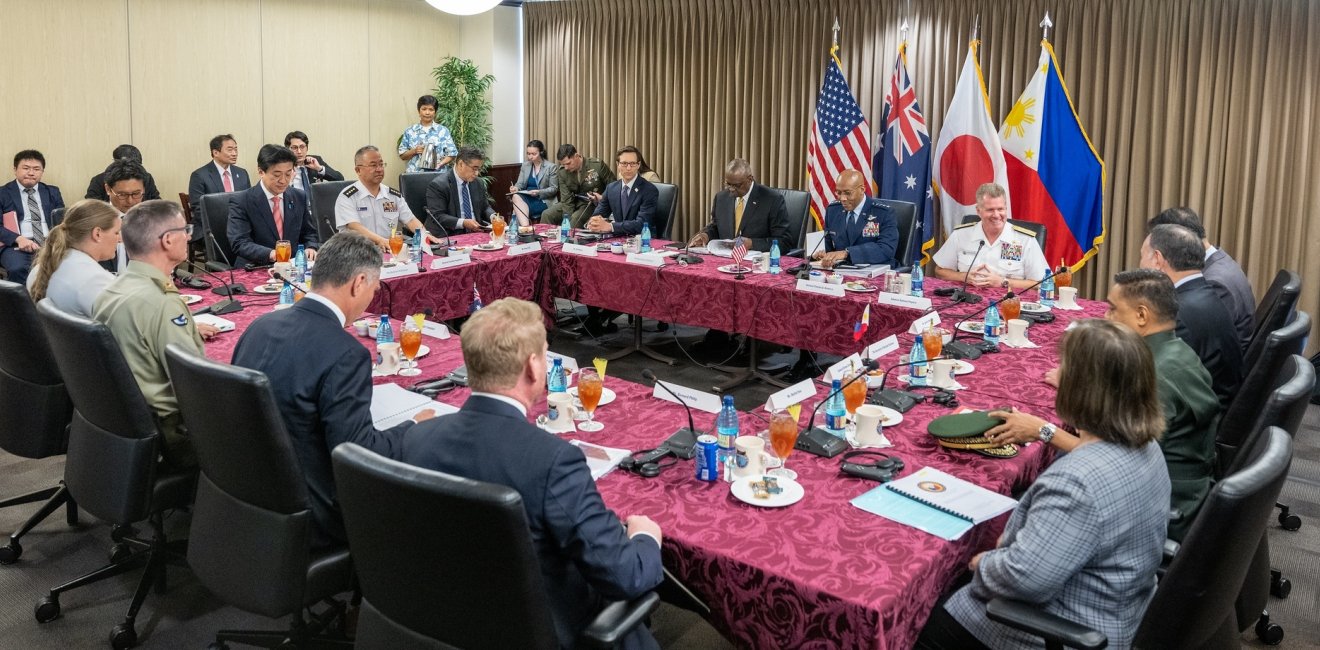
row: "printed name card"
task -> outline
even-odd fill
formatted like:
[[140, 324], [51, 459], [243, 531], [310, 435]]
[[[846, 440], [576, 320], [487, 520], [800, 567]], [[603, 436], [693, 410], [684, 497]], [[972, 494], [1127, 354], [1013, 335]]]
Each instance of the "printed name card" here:
[[438, 270], [451, 268], [461, 266], [471, 262], [471, 257], [469, 253], [464, 253], [460, 254], [452, 253], [444, 257], [437, 257], [433, 259], [430, 268], [433, 270]]
[[541, 242], [539, 241], [532, 242], [510, 246], [507, 253], [508, 256], [514, 256], [528, 254], [534, 252], [538, 252], [542, 250]]
[[880, 304], [914, 309], [925, 310], [931, 308], [931, 301], [929, 298], [898, 294], [881, 291], [877, 293], [876, 303]]
[[665, 264], [665, 257], [661, 255], [650, 253], [628, 253], [625, 260], [627, 263], [636, 264], [652, 267], [663, 267]]
[[553, 360], [557, 358], [562, 360], [563, 367], [567, 369], [571, 373], [576, 373], [579, 368], [578, 364], [574, 358], [547, 351], [546, 356], [547, 364], [548, 368], [553, 366]]
[[419, 269], [417, 264], [409, 262], [410, 263], [398, 263], [391, 266], [383, 266], [379, 278], [383, 280], [412, 275], [419, 273]]
[[440, 339], [450, 339], [450, 333], [446, 325], [428, 320], [423, 320], [422, 333], [425, 335]]
[[860, 354], [856, 353], [830, 366], [827, 371], [825, 376], [826, 380], [838, 379], [843, 380], [850, 378], [851, 373], [862, 367], [862, 360]]
[[824, 282], [818, 282], [807, 280], [798, 280], [796, 284], [796, 290], [838, 297], [842, 297], [846, 294], [843, 285], [839, 284], [831, 284]]
[[659, 399], [676, 403], [681, 403], [661, 386], [667, 387], [676, 394], [693, 409], [716, 414], [721, 410], [721, 401], [719, 396], [695, 389], [666, 382], [657, 381], [653, 389], [653, 396]]
[[917, 334], [923, 332], [929, 328], [940, 324], [940, 317], [938, 312], [932, 312], [914, 320], [908, 332], [909, 334]]
[[891, 335], [870, 345], [866, 350], [866, 357], [872, 359], [878, 359], [886, 355], [899, 349], [899, 345], [896, 335]]
[[598, 251], [594, 245], [585, 245], [566, 243], [560, 248], [563, 252], [575, 255], [593, 257], [597, 257]]
[[816, 395], [817, 391], [816, 386], [813, 380], [807, 379], [773, 394], [768, 398], [767, 409], [771, 412], [786, 408]]

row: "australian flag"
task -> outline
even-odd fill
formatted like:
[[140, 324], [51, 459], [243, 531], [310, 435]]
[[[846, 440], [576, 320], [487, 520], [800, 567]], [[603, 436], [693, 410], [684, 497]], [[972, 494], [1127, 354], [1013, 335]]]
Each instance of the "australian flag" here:
[[892, 199], [913, 203], [916, 207], [915, 216], [918, 230], [913, 240], [913, 260], [926, 261], [934, 244], [935, 231], [934, 212], [931, 206], [931, 141], [927, 125], [918, 105], [915, 91], [906, 67], [906, 43], [900, 46], [894, 71], [885, 93], [884, 106], [880, 123], [883, 129], [876, 137], [877, 146], [872, 168], [880, 199]]

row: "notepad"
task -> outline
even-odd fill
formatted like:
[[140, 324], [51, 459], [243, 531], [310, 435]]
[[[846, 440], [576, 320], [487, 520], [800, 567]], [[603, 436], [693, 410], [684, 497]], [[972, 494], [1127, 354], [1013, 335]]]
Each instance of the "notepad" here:
[[974, 526], [1011, 510], [1016, 506], [1017, 501], [930, 467], [924, 467], [909, 475], [876, 488], [852, 500], [853, 505], [867, 511], [951, 541], [959, 538]]
[[198, 324], [205, 324], [213, 326], [220, 332], [227, 332], [235, 330], [235, 322], [210, 314], [200, 314], [194, 316], [194, 322]]
[[579, 440], [571, 440], [570, 443], [580, 448], [583, 452], [594, 481], [598, 480], [618, 466], [623, 459], [630, 456], [630, 450], [613, 448], [583, 442]]
[[435, 410], [437, 416], [457, 412], [455, 407], [437, 402], [417, 393], [409, 391], [395, 384], [386, 384], [374, 385], [370, 409], [373, 423], [377, 429], [387, 429], [407, 420], [420, 411], [429, 408]]

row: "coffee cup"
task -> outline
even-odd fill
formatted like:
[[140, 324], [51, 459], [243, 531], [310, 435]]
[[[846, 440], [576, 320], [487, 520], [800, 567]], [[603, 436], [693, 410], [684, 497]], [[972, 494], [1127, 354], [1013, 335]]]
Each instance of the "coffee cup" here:
[[1061, 306], [1070, 308], [1077, 307], [1076, 299], [1077, 289], [1078, 288], [1069, 286], [1070, 287], [1062, 287], [1058, 288], [1059, 299], [1058, 304]]
[[1011, 319], [1007, 321], [1007, 340], [1011, 343], [1024, 343], [1028, 341], [1026, 334], [1029, 322], [1023, 319]]
[[395, 374], [399, 368], [401, 355], [400, 344], [396, 342], [382, 343], [377, 345], [378, 359], [377, 370], [381, 373], [387, 375]]
[[899, 293], [902, 295], [909, 295], [912, 290], [912, 277], [910, 273], [899, 273], [898, 276], [900, 287]]
[[574, 399], [568, 392], [557, 392], [549, 395], [547, 399], [547, 408], [546, 421], [549, 429], [557, 431], [569, 431], [574, 429], [573, 419], [575, 414]]
[[957, 361], [950, 359], [940, 359], [930, 363], [930, 371], [928, 381], [934, 386], [942, 388], [952, 388], [956, 386], [955, 371], [957, 367]]
[[624, 254], [624, 246], [619, 242], [613, 242], [610, 246], [610, 252], [613, 254], [620, 255]]
[[281, 278], [285, 278], [292, 279], [293, 271], [293, 265], [289, 262], [276, 262], [267, 272], [270, 277], [270, 284], [277, 284], [282, 282]]
[[832, 273], [827, 276], [827, 280], [829, 284], [838, 285], [842, 284], [844, 280], [844, 276], [839, 273]]
[[883, 434], [883, 423], [884, 415], [883, 410], [880, 406], [871, 404], [863, 404], [856, 410], [856, 427], [855, 442], [861, 446], [885, 446], [889, 443]]
[[367, 337], [369, 334], [369, 322], [365, 319], [360, 319], [353, 322], [354, 332], [361, 337]]
[[733, 475], [737, 478], [749, 476], [758, 476], [764, 474], [769, 460], [769, 453], [765, 451], [766, 440], [757, 436], [738, 436], [733, 443], [738, 453], [738, 458], [733, 468]]

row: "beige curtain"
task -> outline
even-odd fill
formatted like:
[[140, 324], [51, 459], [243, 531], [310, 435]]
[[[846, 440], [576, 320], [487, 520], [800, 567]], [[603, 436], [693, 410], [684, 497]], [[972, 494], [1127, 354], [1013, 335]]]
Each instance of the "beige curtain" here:
[[525, 4], [527, 132], [553, 149], [564, 141], [611, 163], [614, 149], [627, 143], [639, 146], [664, 180], [681, 186], [675, 237], [685, 237], [705, 222], [726, 160], [746, 156], [767, 185], [804, 189], [807, 134], [837, 16], [844, 73], [875, 131], [904, 20], [908, 21], [909, 67], [933, 137], [937, 136], [974, 25], [979, 17], [982, 61], [995, 123], [1000, 123], [1031, 75], [1039, 54], [1040, 20], [1048, 10], [1057, 27], [1050, 34], [1077, 111], [1106, 164], [1105, 211], [1107, 239], [1099, 254], [1078, 276], [1085, 295], [1102, 296], [1113, 273], [1137, 265], [1145, 221], [1166, 206], [1189, 205], [1203, 216], [1212, 241], [1238, 259], [1260, 296], [1280, 266], [1297, 270], [1308, 280], [1300, 306], [1315, 315], [1320, 304], [1320, 257], [1306, 254], [1320, 244], [1320, 129], [1314, 125], [1320, 105], [1320, 4], [1309, 0], [1072, 0], [1001, 2], [938, 0], [881, 3], [871, 0], [567, 0]]

